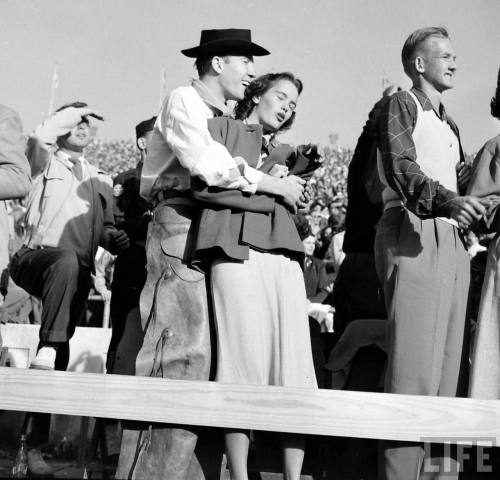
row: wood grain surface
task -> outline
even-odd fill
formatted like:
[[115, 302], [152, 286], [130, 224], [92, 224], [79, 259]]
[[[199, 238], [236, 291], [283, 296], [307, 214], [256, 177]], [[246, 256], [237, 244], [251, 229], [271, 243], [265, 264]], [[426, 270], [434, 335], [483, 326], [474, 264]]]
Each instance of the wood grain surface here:
[[369, 438], [421, 441], [423, 437], [436, 442], [470, 443], [477, 442], [489, 445], [500, 438], [500, 401], [418, 396], [276, 387], [220, 384], [221, 383], [171, 380], [156, 378], [69, 372], [50, 372], [0, 367], [0, 409], [64, 414], [198, 425]]

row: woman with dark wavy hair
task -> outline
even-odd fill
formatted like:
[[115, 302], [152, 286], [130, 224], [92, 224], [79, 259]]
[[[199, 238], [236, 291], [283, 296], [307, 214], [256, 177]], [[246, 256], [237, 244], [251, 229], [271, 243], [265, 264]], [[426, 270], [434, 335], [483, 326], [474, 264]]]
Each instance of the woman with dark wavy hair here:
[[[474, 160], [472, 178], [468, 190], [469, 194], [490, 198], [491, 203], [486, 223], [487, 232], [497, 233], [494, 239], [490, 242], [478, 316], [472, 361], [470, 385], [470, 396], [475, 398], [490, 399], [500, 399], [500, 247], [500, 134], [486, 142]], [[496, 92], [490, 103], [492, 116], [500, 120], [500, 69], [498, 75]]]
[[[284, 83], [288, 82], [295, 87], [299, 95], [302, 93], [303, 87], [302, 81], [289, 72], [282, 72], [280, 73], [271, 73], [263, 75], [254, 80], [246, 89], [244, 99], [239, 102], [235, 109], [235, 118], [244, 121], [253, 115], [256, 121], [259, 113], [256, 107], [262, 97], [275, 86], [277, 82]], [[283, 122], [279, 128], [280, 133], [290, 129], [295, 119], [296, 113], [295, 111], [296, 103], [291, 106], [291, 115]], [[264, 125], [264, 134], [277, 134], [276, 128]], [[282, 96], [283, 93], [277, 95]]]
[[[215, 381], [227, 383], [317, 388], [309, 335], [306, 294], [302, 272], [303, 248], [291, 215], [280, 199], [271, 196], [210, 187], [195, 179], [192, 185], [193, 197], [205, 202], [206, 207], [201, 214], [196, 237], [193, 241], [192, 262], [207, 271], [213, 300], [217, 338], [217, 365]], [[278, 73], [261, 76], [248, 86], [244, 99], [236, 109], [237, 119], [219, 117], [209, 120], [209, 129], [214, 139], [225, 145], [233, 157], [242, 157], [253, 167], [275, 176], [284, 176], [290, 173], [307, 178], [317, 165], [317, 151], [310, 147], [296, 149], [278, 142], [275, 135], [292, 125], [302, 83], [290, 73]], [[232, 429], [225, 432], [225, 444], [232, 480], [248, 480], [247, 461], [249, 442], [249, 431]], [[304, 452], [304, 436], [283, 434], [284, 479], [299, 480]]]

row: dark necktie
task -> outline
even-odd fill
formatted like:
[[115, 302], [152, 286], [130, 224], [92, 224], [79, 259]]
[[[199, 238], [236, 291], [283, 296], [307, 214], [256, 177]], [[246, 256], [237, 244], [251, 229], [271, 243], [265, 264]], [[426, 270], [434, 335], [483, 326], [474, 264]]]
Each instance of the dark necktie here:
[[75, 160], [73, 163], [72, 171], [76, 179], [80, 182], [83, 180], [83, 170], [81, 162], [79, 160]]

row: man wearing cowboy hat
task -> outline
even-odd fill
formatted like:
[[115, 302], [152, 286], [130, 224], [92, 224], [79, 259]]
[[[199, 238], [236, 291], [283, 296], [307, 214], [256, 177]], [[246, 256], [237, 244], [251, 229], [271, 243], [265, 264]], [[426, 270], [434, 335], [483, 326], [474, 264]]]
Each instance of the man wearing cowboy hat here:
[[[211, 360], [209, 309], [204, 274], [189, 267], [190, 260], [185, 253], [198, 217], [201, 207], [190, 197], [191, 177], [198, 176], [210, 186], [253, 192], [259, 191], [280, 196], [292, 211], [303, 193], [303, 182], [294, 176], [280, 179], [265, 175], [250, 167], [242, 157], [233, 158], [225, 147], [213, 140], [207, 128], [207, 119], [231, 113], [230, 102], [242, 100], [246, 87], [254, 77], [253, 57], [270, 54], [267, 50], [252, 42], [250, 31], [241, 29], [202, 30], [199, 46], [181, 51], [186, 57], [194, 58], [199, 77], [191, 85], [175, 89], [164, 102], [153, 131], [142, 173], [141, 195], [156, 205], [149, 228], [146, 247], [148, 266], [147, 280], [141, 296], [141, 316], [144, 335], [143, 345], [136, 360], [136, 375], [156, 376], [179, 379], [209, 380]], [[197, 435], [193, 429], [167, 428], [151, 428], [147, 425], [125, 428], [116, 478], [158, 478], [179, 479], [204, 478], [194, 451]], [[147, 436], [148, 449], [137, 449]], [[139, 458], [133, 454], [140, 450]]]

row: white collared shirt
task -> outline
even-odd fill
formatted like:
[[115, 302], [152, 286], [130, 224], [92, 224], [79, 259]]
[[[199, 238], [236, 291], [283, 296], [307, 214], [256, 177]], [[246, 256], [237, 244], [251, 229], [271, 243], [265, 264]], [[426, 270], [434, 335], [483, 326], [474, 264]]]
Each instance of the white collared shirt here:
[[262, 173], [250, 167], [243, 161], [235, 161], [224, 146], [214, 140], [208, 131], [207, 120], [214, 117], [214, 113], [204, 101], [192, 85], [175, 89], [165, 101], [159, 114], [148, 147], [148, 153], [143, 166], [141, 181], [141, 195], [148, 200], [152, 200], [161, 190], [170, 189], [185, 191], [190, 189], [192, 176], [198, 176], [208, 184], [231, 189], [238, 189], [255, 193], [257, 184], [262, 179]]

